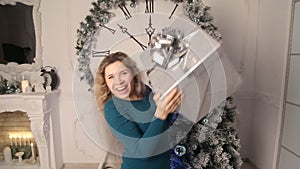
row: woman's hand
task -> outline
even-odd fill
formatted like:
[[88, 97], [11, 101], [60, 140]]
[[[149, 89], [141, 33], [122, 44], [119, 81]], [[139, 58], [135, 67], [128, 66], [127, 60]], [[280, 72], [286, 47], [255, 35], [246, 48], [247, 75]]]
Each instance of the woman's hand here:
[[164, 99], [160, 100], [161, 94], [158, 93], [154, 95], [153, 100], [155, 101], [157, 108], [156, 107], [155, 117], [156, 117], [162, 120], [165, 120], [169, 114], [174, 112], [181, 103], [183, 98], [183, 93], [176, 88], [174, 88]]

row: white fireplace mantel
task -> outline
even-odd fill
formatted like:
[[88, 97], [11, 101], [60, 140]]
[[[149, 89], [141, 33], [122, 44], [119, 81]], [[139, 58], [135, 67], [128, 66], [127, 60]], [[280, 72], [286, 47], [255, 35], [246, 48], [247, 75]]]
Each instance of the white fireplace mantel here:
[[21, 111], [26, 112], [30, 120], [31, 124], [31, 129], [35, 140], [37, 144], [39, 154], [40, 162], [40, 169], [59, 169], [63, 166], [61, 141], [60, 126], [59, 110], [58, 103], [60, 90], [56, 90], [51, 92], [43, 93], [36, 92], [32, 93], [11, 94], [5, 95], [0, 95], [0, 112], [6, 112]]

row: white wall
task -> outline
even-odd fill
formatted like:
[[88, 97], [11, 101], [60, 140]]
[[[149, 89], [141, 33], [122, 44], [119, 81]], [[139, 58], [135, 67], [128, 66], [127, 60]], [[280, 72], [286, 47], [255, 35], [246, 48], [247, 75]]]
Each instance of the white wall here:
[[242, 147], [241, 153], [243, 157], [248, 158], [260, 169], [268, 169], [275, 168], [277, 154], [281, 116], [282, 100], [285, 76], [285, 67], [287, 55], [287, 50], [291, 0], [236, 0], [216, 1], [207, 1], [211, 6], [217, 20], [217, 24], [223, 34], [225, 49], [232, 60], [239, 69], [244, 81], [244, 84], [236, 95], [237, 103], [240, 113], [238, 120], [239, 135], [241, 139]]
[[255, 71], [255, 94], [252, 129], [251, 136], [251, 158], [256, 164], [261, 169], [275, 168], [276, 164], [278, 148], [279, 135], [283, 101], [283, 96], [285, 76], [286, 62], [288, 50], [288, 41], [290, 21], [291, 5], [291, 1], [281, 0], [272, 1], [270, 0], [265, 0], [260, 2], [260, 10], [258, 38], [256, 66]]
[[[289, 23], [290, 4], [290, 0], [228, 0], [224, 1], [214, 0], [205, 2], [210, 6], [216, 19], [217, 25], [222, 33], [225, 49], [234, 64], [239, 70], [243, 77], [244, 83], [241, 89], [237, 94], [238, 100], [236, 99], [240, 112], [238, 122], [240, 136], [242, 140], [242, 156], [250, 159], [261, 169], [271, 169], [274, 165], [274, 154], [277, 148], [277, 139], [278, 132], [281, 102], [284, 78], [285, 60], [287, 53], [288, 27]], [[42, 1], [42, 33], [43, 57], [44, 65], [52, 65], [57, 67], [61, 80], [60, 88], [62, 89], [60, 100], [60, 107], [64, 163], [97, 162], [103, 158], [103, 151], [95, 145], [81, 129], [78, 123], [73, 105], [72, 96], [72, 75], [76, 58], [75, 52], [76, 30], [79, 26], [79, 22], [83, 20], [91, 6], [92, 0], [53, 0], [49, 1]]]
[[64, 162], [67, 163], [96, 163], [101, 162], [104, 156], [104, 152], [90, 140], [81, 127], [77, 119], [76, 113], [73, 105], [72, 90], [73, 69], [77, 57], [75, 53], [76, 37], [76, 31], [79, 26], [79, 22], [84, 20], [84, 18], [88, 13], [91, 6], [91, 1], [83, 0], [58, 0], [44, 1], [42, 0], [41, 6], [42, 20], [42, 31], [43, 61], [43, 65], [51, 65], [57, 67], [61, 82], [59, 87], [62, 91], [60, 97], [60, 107], [62, 135], [63, 152]]
[[243, 84], [237, 93], [234, 101], [237, 105], [240, 113], [237, 120], [237, 124], [239, 131], [239, 136], [241, 140], [242, 147], [241, 151], [242, 157], [246, 158], [250, 156], [250, 135], [253, 106], [255, 60], [256, 54], [257, 20], [258, 15], [257, 0], [250, 1], [244, 0], [235, 0], [219, 1], [216, 0], [212, 1], [206, 1], [207, 5], [212, 7], [213, 16], [215, 17], [216, 23], [223, 36], [224, 48], [232, 62], [241, 74], [243, 80]]

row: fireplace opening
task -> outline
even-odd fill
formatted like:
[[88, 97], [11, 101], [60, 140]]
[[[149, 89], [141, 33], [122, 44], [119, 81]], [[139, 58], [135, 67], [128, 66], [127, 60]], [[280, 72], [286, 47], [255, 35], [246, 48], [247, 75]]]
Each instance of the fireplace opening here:
[[[21, 111], [17, 111], [13, 112], [4, 112], [0, 113], [0, 165], [4, 164], [8, 165], [10, 163], [11, 165], [19, 163], [20, 165], [20, 155], [22, 159], [21, 162], [25, 165], [31, 163], [36, 163], [36, 157], [38, 157], [37, 145], [34, 139], [31, 129], [30, 120], [26, 113]], [[11, 156], [11, 160], [7, 160], [10, 158], [7, 156]], [[7, 151], [10, 150], [10, 153]]]

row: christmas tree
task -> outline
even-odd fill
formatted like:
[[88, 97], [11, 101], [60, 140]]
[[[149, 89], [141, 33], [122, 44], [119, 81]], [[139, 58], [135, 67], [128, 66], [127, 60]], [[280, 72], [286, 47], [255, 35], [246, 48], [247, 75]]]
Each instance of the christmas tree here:
[[[233, 106], [233, 98], [229, 96], [221, 105], [214, 109], [198, 122], [194, 124], [185, 137], [174, 147], [173, 152], [171, 159], [171, 169], [239, 169], [242, 164], [242, 160], [239, 151], [241, 147], [240, 142], [237, 136], [237, 132], [233, 125], [235, 120], [237, 111], [235, 106]], [[187, 124], [192, 122], [185, 121], [186, 125]], [[183, 123], [182, 119], [180, 123]]]

